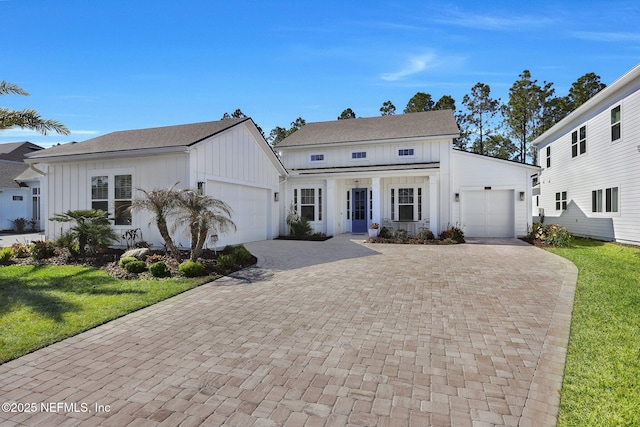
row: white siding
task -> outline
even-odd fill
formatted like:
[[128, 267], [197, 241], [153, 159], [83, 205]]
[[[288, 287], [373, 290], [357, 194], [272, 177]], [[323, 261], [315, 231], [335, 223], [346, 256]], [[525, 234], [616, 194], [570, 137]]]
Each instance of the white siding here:
[[[527, 227], [531, 225], [531, 175], [535, 173], [538, 168], [511, 162], [505, 161], [458, 151], [453, 151], [452, 185], [451, 200], [455, 199], [455, 193], [460, 194], [460, 202], [453, 201], [452, 225], [458, 224], [465, 228], [462, 216], [462, 207], [465, 202], [464, 197], [466, 191], [501, 191], [510, 190], [513, 201], [513, 221], [515, 228], [515, 236], [524, 236], [527, 232]], [[520, 192], [524, 192], [524, 200], [520, 200]], [[490, 186], [491, 190], [484, 190]]]
[[[290, 170], [313, 168], [342, 167], [350, 167], [371, 165], [439, 162], [441, 154], [440, 145], [449, 146], [451, 140], [430, 140], [428, 141], [386, 142], [369, 142], [361, 144], [353, 144], [337, 146], [328, 146], [313, 148], [294, 148], [282, 150], [282, 159], [286, 166]], [[414, 149], [414, 156], [398, 156], [398, 149], [409, 148]], [[311, 154], [324, 154], [324, 162], [310, 162]], [[352, 159], [352, 152], [366, 152], [366, 159]]]
[[[31, 212], [31, 188], [17, 188], [11, 189], [5, 188], [0, 193], [0, 230], [10, 230], [14, 228], [12, 221], [18, 218], [24, 218], [31, 219], [30, 210]], [[23, 198], [21, 200], [13, 200], [14, 196]]]
[[[640, 91], [636, 91], [621, 98], [614, 98], [601, 105], [594, 106], [594, 110], [582, 121], [572, 123], [570, 127], [556, 139], [544, 142], [540, 147], [542, 170], [540, 176], [540, 207], [544, 208], [545, 216], [545, 223], [560, 223], [576, 234], [606, 240], [616, 240], [635, 243], [640, 243], [640, 145]], [[619, 187], [619, 213], [592, 213], [592, 190], [602, 190], [614, 187]], [[584, 125], [587, 127], [587, 153], [573, 158], [571, 154], [571, 132]], [[621, 138], [615, 142], [611, 142], [610, 110], [617, 105], [621, 105]], [[568, 206], [566, 211], [556, 210], [555, 201], [556, 192], [567, 191]], [[546, 169], [545, 156], [547, 146], [551, 146], [551, 167]]]

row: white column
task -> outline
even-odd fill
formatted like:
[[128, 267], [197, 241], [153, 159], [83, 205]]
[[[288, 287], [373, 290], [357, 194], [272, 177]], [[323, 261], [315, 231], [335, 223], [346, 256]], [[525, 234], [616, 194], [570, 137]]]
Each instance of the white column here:
[[440, 232], [439, 217], [438, 213], [440, 208], [439, 187], [439, 180], [437, 175], [429, 175], [429, 214], [430, 222], [429, 227], [432, 232], [436, 235]]
[[335, 179], [326, 179], [326, 193], [325, 197], [326, 203], [326, 209], [325, 213], [326, 223], [326, 235], [331, 236], [335, 235], [335, 229], [336, 217], [338, 214], [336, 207], [336, 186]]
[[381, 223], [381, 204], [382, 198], [380, 182], [380, 177], [372, 177], [372, 222]]

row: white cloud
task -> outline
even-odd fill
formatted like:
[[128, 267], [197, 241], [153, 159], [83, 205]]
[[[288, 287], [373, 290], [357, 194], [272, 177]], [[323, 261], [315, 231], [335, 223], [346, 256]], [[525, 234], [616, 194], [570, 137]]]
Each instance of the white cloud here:
[[[35, 137], [42, 137], [43, 135], [35, 130], [16, 128], [12, 128], [0, 131], [0, 136], [3, 138], [13, 138], [11, 139], [20, 138], [32, 139]], [[64, 137], [67, 139], [75, 135], [97, 135], [102, 132], [95, 130], [70, 130], [70, 135]], [[53, 136], [57, 135], [54, 131], [47, 134]]]
[[506, 16], [488, 15], [466, 14], [456, 14], [458, 15], [436, 20], [437, 22], [469, 28], [487, 30], [520, 30], [533, 27], [536, 28], [554, 23], [554, 20], [548, 17], [536, 16]]
[[427, 69], [435, 63], [437, 57], [433, 54], [423, 54], [425, 55], [420, 55], [409, 58], [406, 64], [398, 71], [390, 73], [385, 73], [381, 74], [381, 79], [388, 81], [396, 81], [421, 72]]
[[592, 41], [609, 42], [640, 42], [640, 33], [616, 32], [589, 32], [585, 31], [583, 32], [573, 32], [572, 35], [574, 37], [580, 39]]

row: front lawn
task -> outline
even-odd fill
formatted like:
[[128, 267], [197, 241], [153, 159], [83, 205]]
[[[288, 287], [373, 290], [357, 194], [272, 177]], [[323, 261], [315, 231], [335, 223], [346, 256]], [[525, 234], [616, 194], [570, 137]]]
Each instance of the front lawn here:
[[548, 248], [552, 252], [570, 260], [578, 267], [579, 271], [561, 399], [558, 426], [640, 426], [640, 252], [638, 248], [575, 238], [572, 248]]
[[210, 277], [192, 279], [178, 278], [159, 280], [123, 280], [112, 277], [102, 270], [83, 266], [18, 265], [0, 268], [0, 364], [133, 311], [145, 307], [209, 281]]

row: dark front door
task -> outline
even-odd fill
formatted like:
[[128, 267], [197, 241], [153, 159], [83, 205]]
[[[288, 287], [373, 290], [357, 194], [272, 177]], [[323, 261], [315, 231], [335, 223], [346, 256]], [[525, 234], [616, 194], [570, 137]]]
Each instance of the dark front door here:
[[357, 233], [363, 233], [367, 232], [367, 218], [366, 214], [367, 200], [366, 201], [367, 193], [367, 188], [356, 188], [352, 190], [352, 198], [353, 202], [352, 207], [352, 232]]

